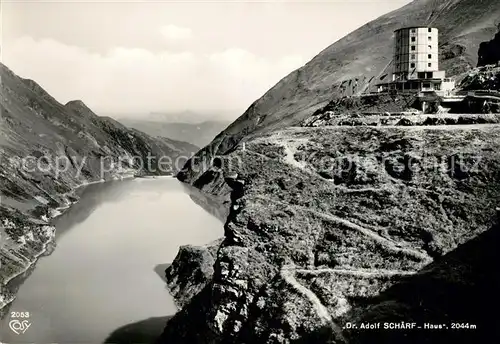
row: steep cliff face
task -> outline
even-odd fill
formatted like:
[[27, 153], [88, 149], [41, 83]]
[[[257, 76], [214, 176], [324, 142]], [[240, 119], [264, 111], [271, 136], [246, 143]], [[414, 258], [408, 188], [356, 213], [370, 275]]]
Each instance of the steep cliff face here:
[[[415, 115], [411, 100], [403, 97], [338, 99], [335, 86], [340, 82], [369, 73], [380, 75], [391, 58], [392, 31], [404, 25], [427, 24], [440, 28], [442, 68], [450, 75], [460, 75], [462, 89], [493, 90], [485, 96], [496, 100], [496, 68], [476, 68], [478, 44], [493, 35], [500, 10], [496, 1], [417, 1], [364, 26], [326, 49], [305, 66], [286, 77], [249, 108], [247, 112], [185, 166], [177, 177], [209, 193], [231, 199], [230, 212], [225, 225], [225, 237], [217, 252], [210, 281], [205, 274], [196, 295], [174, 294], [184, 297], [183, 307], [168, 323], [159, 343], [439, 343], [448, 340], [498, 338], [498, 321], [485, 316], [480, 305], [499, 305], [499, 299], [494, 290], [499, 285], [498, 274], [491, 271], [497, 237], [490, 230], [497, 220], [495, 209], [500, 202], [500, 117], [495, 114]], [[380, 322], [416, 322], [420, 329], [368, 331], [358, 326]], [[425, 322], [450, 326], [440, 332], [431, 332], [423, 327]], [[171, 287], [178, 285], [177, 273], [167, 276]], [[461, 324], [459, 328], [451, 330], [452, 322]], [[476, 325], [475, 331], [461, 325]]]
[[[200, 290], [167, 325], [162, 341], [166, 343], [197, 342], [271, 343], [308, 342], [350, 342], [351, 333], [342, 329], [346, 323], [360, 316], [364, 300], [376, 297], [392, 286], [412, 278], [424, 267], [489, 229], [495, 220], [495, 207], [500, 203], [500, 127], [496, 125], [454, 125], [390, 126], [372, 127], [337, 126], [278, 130], [247, 141], [244, 147], [240, 145], [221, 160], [240, 160], [239, 165], [229, 165], [222, 161], [220, 169], [211, 169], [216, 179], [226, 179], [233, 189], [233, 203], [225, 228], [225, 238], [217, 253], [212, 280], [204, 283]], [[437, 306], [434, 321], [444, 321], [451, 316]], [[485, 320], [476, 313], [470, 313], [469, 322]], [[398, 322], [403, 319], [386, 316]]]
[[[5, 66], [0, 64], [0, 244], [0, 284], [7, 295], [8, 293], [3, 286], [11, 277], [24, 270], [43, 252], [54, 235], [54, 228], [48, 224], [48, 220], [77, 200], [73, 192], [76, 187], [87, 183], [146, 174], [174, 174], [177, 170], [174, 159], [184, 162], [198, 148], [187, 143], [161, 138], [153, 138], [136, 130], [131, 130], [111, 119], [97, 116], [80, 101], [72, 101], [64, 105], [59, 103], [34, 81], [20, 78]], [[13, 295], [4, 297], [4, 304]]]
[[367, 323], [374, 324], [388, 322], [409, 323], [414, 322], [424, 328], [419, 330], [414, 328], [388, 330], [383, 328], [372, 330], [351, 330], [348, 337], [352, 343], [406, 343], [410, 340], [414, 343], [453, 343], [476, 342], [481, 343], [498, 342], [500, 338], [499, 321], [497, 317], [490, 317], [491, 313], [500, 306], [500, 297], [497, 292], [500, 285], [500, 279], [496, 265], [500, 256], [497, 248], [500, 243], [500, 225], [498, 221], [489, 230], [451, 252], [408, 279], [389, 288], [376, 297], [362, 300], [350, 313], [351, 321], [358, 324]]
[[203, 290], [207, 284], [211, 281], [213, 275], [215, 260], [217, 256], [217, 251], [223, 239], [221, 239], [202, 247], [198, 247], [190, 245], [180, 247], [179, 252], [172, 264], [166, 269], [165, 274], [166, 279], [170, 291], [173, 296], [177, 306], [180, 309], [190, 302], [193, 297]]
[[478, 54], [478, 66], [482, 66], [494, 64], [498, 63], [500, 60], [500, 23], [498, 26], [498, 31], [495, 36], [491, 41], [481, 42]]
[[[430, 25], [440, 29], [440, 66], [450, 75], [460, 74], [477, 64], [479, 43], [489, 40], [495, 33], [500, 11], [497, 0], [484, 0], [479, 2], [472, 0], [416, 0], [404, 7], [381, 17], [363, 26], [325, 49], [304, 66], [285, 77], [258, 100], [252, 104], [244, 114], [213, 140], [211, 144], [196, 154], [196, 158], [190, 161], [179, 175], [179, 179], [194, 184], [199, 178], [203, 185], [206, 179], [203, 175], [210, 166], [214, 156], [222, 155], [229, 151], [242, 140], [270, 130], [296, 125], [314, 112], [339, 95], [338, 87], [341, 82], [358, 77], [360, 79], [359, 90], [373, 76], [376, 76], [372, 84], [382, 75], [389, 72], [388, 66], [393, 54], [392, 39], [394, 30], [406, 25]], [[208, 184], [203, 190], [215, 192]]]

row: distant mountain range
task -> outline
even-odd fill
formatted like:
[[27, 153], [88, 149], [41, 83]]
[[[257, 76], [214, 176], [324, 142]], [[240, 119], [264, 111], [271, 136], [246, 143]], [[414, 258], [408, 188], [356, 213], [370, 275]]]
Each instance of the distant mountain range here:
[[230, 121], [207, 121], [199, 123], [189, 123], [183, 122], [174, 123], [166, 121], [154, 120], [130, 119], [121, 119], [120, 121], [127, 126], [144, 132], [155, 137], [167, 137], [172, 139], [185, 141], [193, 144], [199, 147], [204, 147], [209, 143], [222, 131], [230, 124]]
[[207, 111], [197, 111], [185, 110], [187, 111], [171, 112], [150, 112], [144, 119], [173, 123], [186, 123], [195, 124], [204, 122], [208, 121], [223, 122], [230, 122], [234, 121], [241, 112], [240, 110], [228, 111], [229, 110]]
[[176, 166], [176, 161], [183, 161], [199, 149], [191, 144], [162, 137], [152, 137], [138, 130], [128, 128], [112, 118], [98, 116], [81, 101], [75, 100], [62, 105], [33, 80], [21, 78], [5, 66], [0, 64], [0, 275], [0, 310], [13, 299], [13, 294], [4, 286], [11, 278], [24, 271], [46, 250], [54, 237], [54, 228], [48, 220], [79, 199], [74, 192], [77, 187], [90, 183], [143, 175], [174, 175], [181, 166]]
[[199, 111], [195, 110], [175, 111], [163, 111], [137, 112], [123, 113], [104, 111], [98, 111], [98, 115], [107, 116], [117, 119], [119, 122], [126, 120], [136, 120], [169, 123], [181, 123], [196, 124], [209, 121], [220, 122], [226, 122], [230, 123], [236, 119], [238, 115], [242, 113], [242, 110], [236, 109], [238, 110], [215, 110]]

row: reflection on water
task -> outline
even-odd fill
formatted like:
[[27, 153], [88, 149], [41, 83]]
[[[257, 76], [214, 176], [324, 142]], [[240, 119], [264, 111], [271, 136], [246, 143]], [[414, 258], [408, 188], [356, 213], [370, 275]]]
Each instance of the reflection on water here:
[[182, 184], [184, 188], [189, 195], [192, 200], [201, 207], [224, 223], [229, 215], [229, 201], [222, 202], [222, 201], [214, 198], [187, 184]]
[[[126, 180], [122, 181], [112, 181], [104, 183], [98, 183], [79, 188], [76, 192], [80, 200], [71, 206], [71, 211], [66, 211], [60, 216], [52, 220], [52, 225], [56, 226], [56, 239], [58, 239], [69, 229], [85, 221], [90, 214], [100, 205], [109, 202], [119, 201], [120, 197], [127, 190], [127, 186], [134, 180]], [[35, 264], [26, 271], [10, 281], [8, 286], [11, 291], [16, 291], [29, 276], [37, 265]], [[51, 254], [57, 245], [57, 240], [49, 244], [43, 256], [47, 256]]]
[[154, 270], [158, 275], [161, 279], [162, 280], [166, 282], [166, 276], [165, 271], [171, 264], [169, 263], [167, 264], [159, 264], [156, 266], [155, 266]]
[[171, 316], [165, 317], [155, 317], [132, 323], [119, 328], [111, 333], [104, 343], [123, 344], [154, 343], [161, 334]]
[[107, 202], [116, 202], [120, 200], [122, 195], [127, 192], [126, 185], [131, 185], [135, 180], [125, 180], [121, 181], [112, 181], [104, 183], [93, 184], [86, 187], [81, 188], [77, 193], [80, 198], [78, 202], [73, 205], [70, 212], [67, 211], [52, 221], [57, 229], [56, 233], [57, 237], [61, 236], [68, 229], [86, 220], [91, 213], [99, 206]]
[[[15, 334], [7, 325], [12, 319], [9, 312], [0, 325], [0, 341], [12, 343], [39, 342], [93, 343], [105, 341], [112, 334], [119, 335], [135, 327], [127, 324], [141, 323], [139, 328], [151, 326], [151, 321], [145, 323], [143, 319], [158, 319], [175, 314], [176, 308], [165, 287], [165, 282], [160, 278], [162, 266], [157, 265], [172, 261], [181, 244], [203, 245], [222, 236], [222, 223], [196, 205], [179, 182], [172, 178], [140, 179], [92, 185], [83, 190], [81, 200], [55, 221], [58, 235], [57, 247], [51, 255], [41, 258], [32, 273], [20, 286], [16, 299], [10, 308], [11, 312], [29, 312], [30, 326], [24, 334]], [[161, 321], [155, 320], [157, 328]]]

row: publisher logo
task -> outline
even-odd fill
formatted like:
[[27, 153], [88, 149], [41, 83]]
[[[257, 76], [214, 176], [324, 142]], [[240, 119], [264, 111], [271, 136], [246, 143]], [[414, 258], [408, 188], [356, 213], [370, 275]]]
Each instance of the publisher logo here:
[[24, 334], [26, 331], [31, 325], [31, 323], [27, 320], [20, 320], [14, 319], [9, 322], [9, 326], [12, 331], [17, 334]]

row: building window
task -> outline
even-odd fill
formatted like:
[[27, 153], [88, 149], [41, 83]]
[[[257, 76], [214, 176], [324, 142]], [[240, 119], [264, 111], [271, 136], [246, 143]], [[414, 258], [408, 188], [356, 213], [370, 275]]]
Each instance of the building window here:
[[431, 41], [432, 39], [432, 37], [430, 36], [428, 36], [428, 40]]
[[430, 54], [428, 54], [428, 58], [431, 59], [432, 57], [432, 55]]
[[414, 42], [416, 41], [416, 37], [411, 37], [411, 41]]
[[428, 28], [428, 32], [432, 32], [432, 29], [430, 28]]
[[432, 46], [430, 45], [428, 45], [428, 49], [431, 50], [432, 50]]
[[415, 59], [416, 57], [416, 55], [415, 54], [411, 54], [411, 59]]
[[432, 63], [428, 63], [428, 67], [432, 67]]
[[416, 31], [416, 29], [411, 29], [411, 33], [415, 33]]
[[415, 51], [416, 47], [415, 46], [411, 46], [411, 50], [414, 51]]
[[411, 63], [410, 67], [411, 65], [411, 68], [415, 68], [415, 63]]

